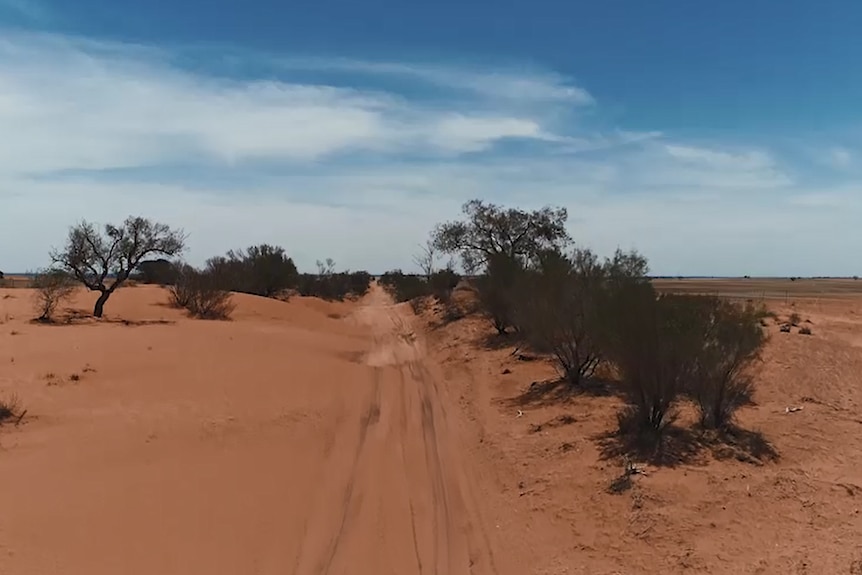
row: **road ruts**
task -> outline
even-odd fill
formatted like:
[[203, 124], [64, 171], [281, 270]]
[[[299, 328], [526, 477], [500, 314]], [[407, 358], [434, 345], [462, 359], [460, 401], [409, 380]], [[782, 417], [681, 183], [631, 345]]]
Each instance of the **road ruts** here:
[[294, 575], [497, 575], [492, 545], [474, 497], [468, 460], [447, 420], [447, 397], [423, 355], [421, 338], [410, 329], [410, 318], [377, 287], [356, 317], [369, 328], [371, 344], [365, 360], [368, 366], [368, 380], [342, 382], [346, 397], [359, 397], [363, 400], [345, 404], [348, 415], [335, 424], [334, 443], [329, 453], [314, 502], [312, 514], [305, 519], [304, 537]]

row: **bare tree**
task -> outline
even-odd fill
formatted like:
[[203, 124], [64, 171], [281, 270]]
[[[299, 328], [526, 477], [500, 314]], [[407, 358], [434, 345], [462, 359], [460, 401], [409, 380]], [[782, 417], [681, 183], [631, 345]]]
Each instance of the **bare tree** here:
[[317, 260], [316, 263], [318, 270], [318, 275], [321, 277], [325, 277], [333, 275], [335, 272], [335, 263], [332, 258], [328, 258], [324, 261]]
[[445, 254], [460, 254], [465, 271], [472, 272], [483, 268], [494, 255], [501, 254], [524, 263], [535, 258], [542, 252], [548, 250], [560, 250], [571, 241], [565, 226], [568, 216], [567, 209], [546, 207], [530, 212], [518, 209], [506, 208], [479, 200], [471, 200], [462, 207], [464, 220], [441, 223], [433, 232], [432, 239], [434, 247]]
[[157, 254], [170, 257], [179, 255], [184, 249], [186, 237], [183, 232], [141, 217], [128, 217], [121, 226], [107, 224], [101, 232], [94, 224], [84, 221], [70, 228], [65, 247], [59, 250], [55, 249], [51, 255], [52, 261], [91, 291], [96, 291], [100, 293], [94, 307], [93, 316], [102, 318], [104, 306], [113, 292], [123, 284], [145, 257]]
[[53, 320], [53, 315], [60, 303], [70, 298], [76, 288], [75, 280], [69, 274], [62, 270], [50, 269], [38, 273], [33, 277], [31, 285], [35, 290], [33, 296], [34, 307], [38, 315], [37, 320], [43, 322], [49, 322]]
[[428, 239], [424, 245], [420, 244], [420, 248], [421, 252], [413, 257], [413, 261], [417, 265], [427, 281], [430, 281], [435, 269], [435, 263], [439, 258], [439, 254], [433, 239]]

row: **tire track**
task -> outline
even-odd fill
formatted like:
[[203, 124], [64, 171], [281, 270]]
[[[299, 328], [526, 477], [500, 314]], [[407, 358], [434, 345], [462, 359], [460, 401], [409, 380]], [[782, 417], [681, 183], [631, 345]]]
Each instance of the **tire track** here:
[[342, 499], [341, 514], [338, 528], [335, 535], [329, 545], [323, 561], [318, 572], [324, 574], [328, 574], [335, 558], [341, 541], [347, 529], [349, 514], [353, 502], [356, 482], [356, 474], [370, 427], [379, 421], [380, 413], [381, 378], [381, 368], [374, 366], [373, 371], [372, 397], [365, 411], [360, 419], [359, 434], [359, 441], [355, 452], [350, 474]]
[[[404, 307], [393, 306], [389, 297], [377, 289], [357, 316], [370, 330], [370, 346], [364, 361], [371, 369], [371, 387], [353, 392], [345, 406], [352, 406], [350, 418], [336, 426], [338, 440], [331, 454], [317, 503], [310, 516], [305, 548], [299, 551], [303, 571], [294, 575], [390, 575], [438, 575], [497, 574], [492, 548], [471, 488], [469, 460], [449, 426], [446, 402], [449, 396], [445, 380], [435, 378], [435, 371], [423, 360], [423, 339], [413, 329]], [[354, 432], [351, 422], [358, 422], [358, 433]]]
[[[407, 455], [406, 446], [403, 438], [407, 436], [408, 430], [408, 424], [407, 415], [409, 412], [409, 405], [406, 391], [408, 383], [406, 375], [403, 368], [398, 370], [400, 378], [399, 393], [402, 408], [399, 419], [401, 435], [400, 445], [401, 449], [402, 465], [402, 471], [404, 475], [405, 482], [409, 485], [409, 478], [407, 474], [406, 463], [408, 459]], [[410, 515], [411, 531], [415, 558], [419, 575], [423, 575], [423, 565], [419, 548], [419, 543], [417, 534], [416, 517], [415, 508], [412, 495], [408, 493], [408, 504]]]
[[[496, 574], [498, 571], [489, 535], [479, 517], [475, 517], [478, 507], [469, 484], [461, 486], [459, 493], [462, 497], [462, 502], [465, 506], [464, 510], [468, 517], [467, 526], [467, 540], [471, 571], [476, 557], [482, 556], [486, 558], [491, 573]], [[428, 417], [428, 424], [434, 434], [433, 447], [437, 450], [437, 431], [433, 417], [433, 406], [439, 406], [442, 417], [446, 419], [445, 402], [440, 395], [440, 389], [437, 381], [424, 363], [416, 361], [408, 364], [412, 376], [415, 381], [422, 397], [423, 407], [423, 417]], [[471, 528], [476, 528], [480, 541], [476, 541]], [[443, 482], [447, 505], [451, 504], [448, 499], [449, 494]], [[440, 466], [439, 454], [437, 454], [437, 465]], [[441, 469], [440, 473], [441, 481], [444, 476]]]

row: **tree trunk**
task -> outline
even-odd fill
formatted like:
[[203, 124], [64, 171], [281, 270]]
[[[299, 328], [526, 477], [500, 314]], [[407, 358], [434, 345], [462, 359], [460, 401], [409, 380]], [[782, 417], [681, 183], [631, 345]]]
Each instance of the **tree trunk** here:
[[95, 305], [93, 313], [94, 317], [101, 318], [103, 315], [103, 311], [104, 305], [110, 296], [111, 292], [109, 291], [102, 291]]

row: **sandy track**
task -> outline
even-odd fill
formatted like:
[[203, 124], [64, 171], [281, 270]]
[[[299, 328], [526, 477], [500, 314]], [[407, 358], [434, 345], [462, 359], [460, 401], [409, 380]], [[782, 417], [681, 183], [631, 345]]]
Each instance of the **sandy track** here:
[[401, 306], [393, 306], [382, 291], [374, 291], [355, 318], [372, 330], [373, 346], [363, 360], [372, 368], [363, 403], [340, 422], [335, 445], [327, 455], [326, 472], [312, 513], [304, 530], [304, 542], [297, 564], [296, 575], [369, 573], [418, 574], [497, 573], [494, 555], [472, 500], [472, 479], [457, 439], [452, 435], [447, 421], [446, 398], [424, 356], [421, 339], [411, 329], [409, 316]]

